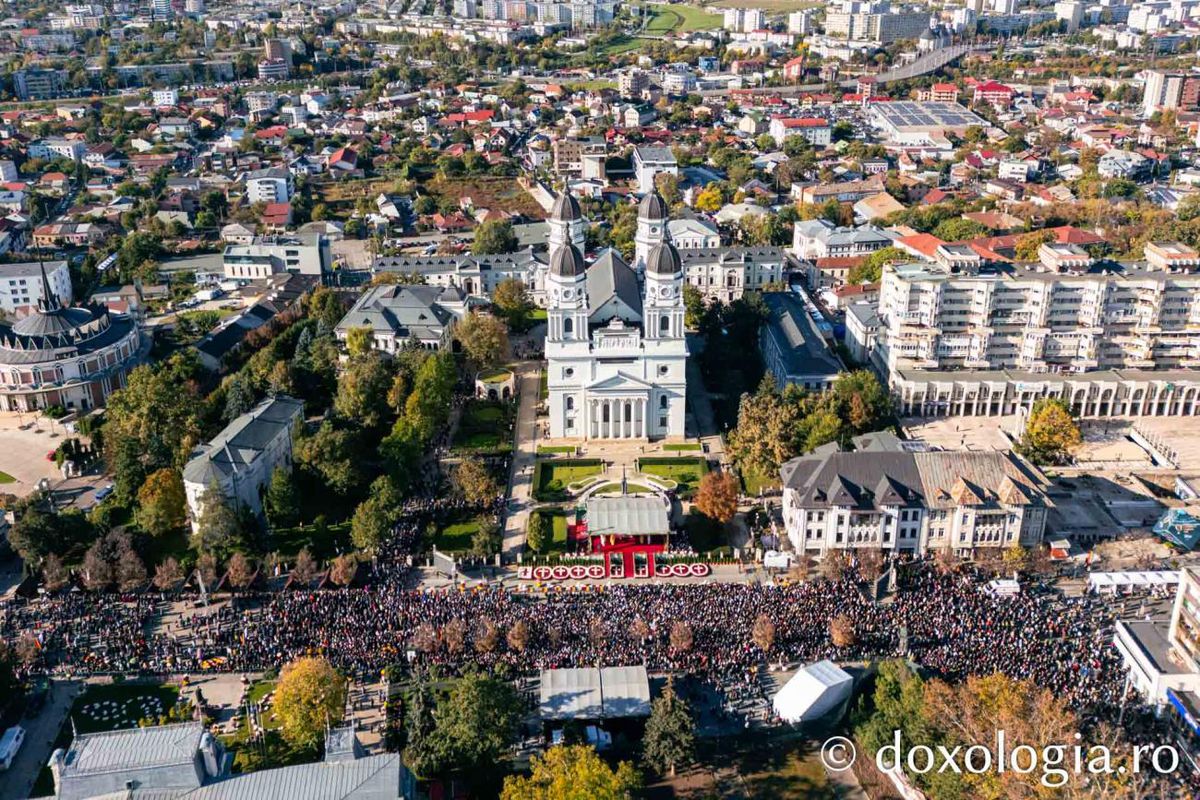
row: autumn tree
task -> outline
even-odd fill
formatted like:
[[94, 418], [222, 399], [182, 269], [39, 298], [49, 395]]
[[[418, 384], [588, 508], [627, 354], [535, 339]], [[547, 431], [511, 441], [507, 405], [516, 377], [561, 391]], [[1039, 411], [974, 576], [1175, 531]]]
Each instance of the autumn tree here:
[[389, 361], [379, 352], [368, 352], [367, 354], [351, 358], [338, 379], [337, 392], [334, 401], [334, 410], [340, 417], [368, 430], [378, 430], [389, 424], [393, 412], [386, 400], [394, 377]]
[[519, 653], [524, 651], [528, 645], [530, 636], [528, 624], [523, 620], [517, 620], [509, 629], [506, 635], [506, 642], [511, 649]]
[[304, 586], [310, 583], [316, 577], [317, 571], [317, 566], [315, 561], [307, 548], [303, 548], [298, 553], [290, 574], [291, 581]]
[[463, 459], [453, 471], [453, 481], [456, 488], [467, 502], [473, 504], [483, 504], [493, 501], [500, 491], [500, 487], [487, 466], [481, 459], [468, 457]]
[[550, 748], [543, 754], [530, 757], [530, 776], [513, 775], [506, 777], [500, 796], [501, 800], [564, 800], [577, 798], [581, 800], [628, 800], [639, 785], [638, 775], [630, 762], [620, 761], [614, 770], [589, 745], [563, 745]]
[[121, 591], [129, 592], [141, 588], [146, 582], [147, 574], [145, 566], [140, 556], [133, 549], [127, 549], [122, 552], [118, 559], [115, 569], [116, 582]]
[[695, 726], [690, 710], [685, 702], [676, 695], [672, 685], [669, 681], [661, 696], [653, 702], [643, 737], [644, 761], [656, 772], [674, 777], [678, 766], [690, 762], [695, 756]]
[[677, 621], [672, 624], [669, 634], [669, 643], [672, 650], [681, 653], [690, 651], [693, 645], [694, 638], [692, 628], [687, 622], [681, 621]]
[[841, 580], [848, 568], [848, 560], [845, 554], [839, 550], [829, 550], [823, 557], [821, 563], [821, 571], [823, 576], [827, 579], [834, 582]]
[[704, 475], [700, 482], [695, 501], [696, 507], [707, 516], [724, 524], [730, 522], [736, 514], [739, 494], [739, 486], [737, 478], [728, 472], [709, 472]]
[[227, 580], [231, 587], [239, 590], [247, 588], [254, 576], [254, 565], [250, 558], [240, 552], [236, 552], [230, 557], [227, 567]]
[[507, 328], [499, 318], [483, 312], [467, 313], [463, 320], [454, 327], [454, 335], [469, 359], [479, 368], [487, 368], [500, 363], [508, 358], [509, 345]]
[[751, 632], [751, 636], [756, 645], [762, 650], [765, 656], [769, 652], [775, 642], [776, 628], [774, 622], [764, 614], [760, 614], [755, 620]]
[[351, 554], [342, 554], [335, 558], [330, 570], [330, 580], [336, 584], [343, 587], [348, 586], [352, 583], [357, 574], [358, 568], [358, 560]]
[[148, 533], [157, 537], [181, 528], [187, 521], [187, 501], [181, 475], [178, 469], [165, 467], [151, 473], [142, 484], [137, 493], [138, 508], [136, 516], [139, 526]]
[[857, 641], [857, 632], [853, 621], [847, 614], [840, 614], [830, 619], [829, 630], [831, 640], [835, 647], [844, 648], [852, 647]]
[[233, 545], [238, 536], [240, 527], [237, 514], [215, 482], [206, 487], [200, 496], [200, 512], [192, 538], [192, 546], [197, 552], [208, 553], [224, 552]]
[[51, 592], [56, 591], [66, 585], [69, 575], [60, 557], [52, 553], [44, 558], [42, 564], [42, 575], [46, 590]]
[[1017, 449], [1023, 455], [1036, 465], [1055, 465], [1068, 463], [1082, 441], [1079, 425], [1066, 402], [1058, 398], [1041, 398], [1035, 402], [1027, 418], [1024, 433]]
[[360, 357], [368, 354], [372, 349], [374, 338], [373, 329], [369, 326], [357, 326], [346, 331], [346, 349], [351, 358]]
[[495, 650], [499, 642], [499, 630], [496, 624], [488, 617], [482, 617], [475, 625], [472, 635], [473, 644], [477, 652], [489, 653]]
[[211, 590], [216, 583], [217, 578], [218, 560], [212, 553], [203, 553], [196, 559], [195, 573], [206, 589]]
[[466, 638], [466, 625], [464, 621], [458, 618], [451, 619], [443, 628], [441, 639], [448, 653], [455, 655], [461, 653], [464, 647]]
[[157, 565], [153, 582], [156, 588], [163, 591], [171, 589], [178, 585], [184, 578], [183, 571], [175, 557], [168, 557]]
[[345, 708], [348, 681], [325, 659], [317, 657], [304, 657], [291, 662], [283, 668], [275, 693], [273, 709], [281, 724], [281, 732], [285, 739], [294, 745], [311, 746], [316, 744], [326, 727], [340, 722]]
[[107, 588], [113, 582], [113, 567], [106, 559], [98, 543], [90, 548], [85, 554], [81, 571], [84, 586], [93, 591], [99, 591]]

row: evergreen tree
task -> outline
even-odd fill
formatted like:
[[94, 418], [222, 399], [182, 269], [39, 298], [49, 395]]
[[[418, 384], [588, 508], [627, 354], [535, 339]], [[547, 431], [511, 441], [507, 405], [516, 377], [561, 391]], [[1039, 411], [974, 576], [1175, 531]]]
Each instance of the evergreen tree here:
[[695, 750], [694, 722], [687, 704], [676, 696], [672, 686], [669, 682], [662, 696], [653, 703], [644, 736], [644, 759], [649, 766], [661, 774], [668, 774], [673, 777], [678, 765], [689, 762], [693, 758]]

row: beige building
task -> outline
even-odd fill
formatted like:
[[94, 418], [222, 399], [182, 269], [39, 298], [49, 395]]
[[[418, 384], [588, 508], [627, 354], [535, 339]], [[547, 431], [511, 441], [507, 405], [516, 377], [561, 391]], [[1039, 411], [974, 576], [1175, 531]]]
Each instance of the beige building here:
[[879, 327], [873, 360], [900, 399], [901, 413], [919, 415], [969, 414], [1008, 415], [1044, 396], [1063, 397], [1082, 416], [1194, 415], [1200, 403], [1200, 343], [1200, 275], [1191, 267], [1197, 252], [1175, 242], [1148, 245], [1145, 262], [1096, 265], [1084, 250], [1070, 245], [1044, 244], [1035, 265], [972, 266], [918, 263], [885, 268], [878, 311]]

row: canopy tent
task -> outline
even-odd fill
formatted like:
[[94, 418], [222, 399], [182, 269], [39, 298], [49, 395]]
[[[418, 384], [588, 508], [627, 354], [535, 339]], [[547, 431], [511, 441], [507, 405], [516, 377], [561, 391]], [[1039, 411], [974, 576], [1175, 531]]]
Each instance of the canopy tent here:
[[602, 497], [589, 499], [586, 504], [587, 512], [588, 533], [593, 536], [616, 535], [620, 536], [639, 535], [668, 535], [670, 531], [669, 520], [670, 504], [663, 498], [622, 496], [618, 497]]
[[545, 720], [604, 719], [649, 716], [650, 700], [648, 676], [644, 666], [626, 666], [600, 669], [587, 668], [550, 669], [541, 671], [539, 714]]
[[786, 722], [793, 723], [818, 719], [841, 705], [850, 696], [854, 678], [831, 661], [823, 660], [806, 666], [796, 673], [774, 697], [773, 704], [775, 714]]
[[1088, 577], [1088, 587], [1090, 591], [1115, 593], [1118, 589], [1129, 588], [1147, 588], [1164, 587], [1179, 583], [1180, 577], [1179, 572], [1169, 571], [1125, 571], [1123, 572], [1099, 572], [1091, 573]]
[[1185, 551], [1192, 551], [1200, 540], [1200, 512], [1194, 507], [1168, 509], [1159, 519], [1152, 528], [1153, 532], [1169, 543]]

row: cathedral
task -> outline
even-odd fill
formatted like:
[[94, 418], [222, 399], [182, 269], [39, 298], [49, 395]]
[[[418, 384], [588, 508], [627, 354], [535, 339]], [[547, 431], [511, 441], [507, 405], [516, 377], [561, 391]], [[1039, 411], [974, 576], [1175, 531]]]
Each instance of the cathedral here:
[[550, 435], [555, 438], [604, 439], [659, 439], [685, 436], [686, 362], [683, 291], [684, 275], [680, 254], [667, 238], [668, 208], [663, 198], [653, 191], [643, 198], [638, 209], [635, 262], [631, 267], [614, 249], [603, 250], [590, 265], [584, 261], [584, 222], [578, 201], [567, 193], [558, 197], [549, 217], [549, 268], [544, 280], [548, 321], [545, 345], [548, 376]]

